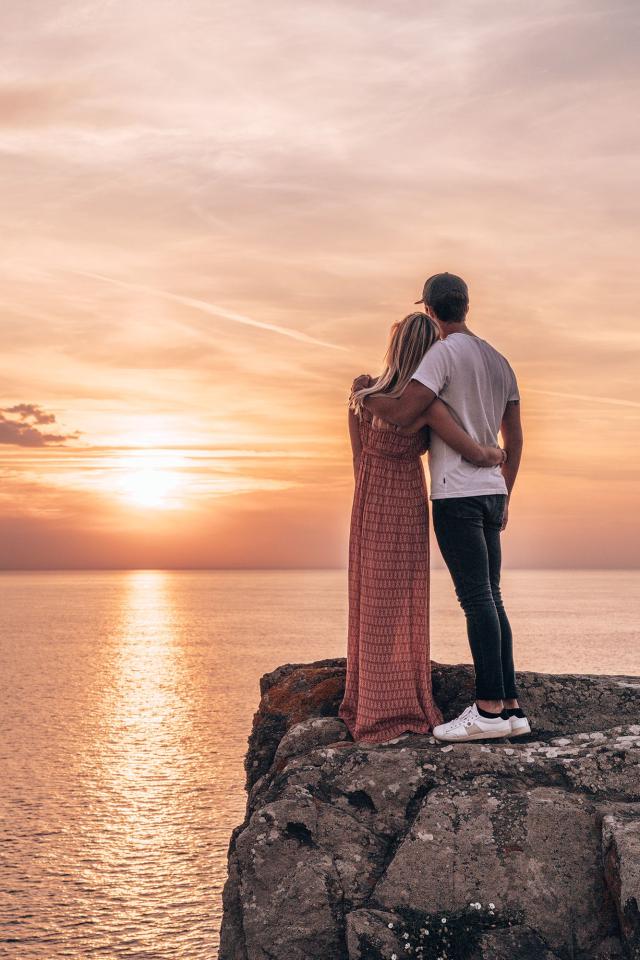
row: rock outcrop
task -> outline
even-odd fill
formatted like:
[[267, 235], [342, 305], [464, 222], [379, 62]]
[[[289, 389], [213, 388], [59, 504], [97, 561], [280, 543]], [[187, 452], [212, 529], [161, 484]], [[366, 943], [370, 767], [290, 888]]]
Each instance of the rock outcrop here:
[[[406, 957], [455, 960], [640, 960], [640, 678], [522, 673], [519, 677], [522, 699], [535, 731], [529, 737], [511, 741], [442, 745], [429, 736], [407, 735], [390, 745], [366, 746], [354, 744], [336, 715], [344, 687], [344, 660], [283, 666], [261, 679], [261, 702], [254, 720], [246, 761], [248, 800], [245, 820], [231, 837], [219, 960], [379, 960]], [[454, 715], [474, 697], [471, 667], [433, 665], [434, 694], [447, 719]]]

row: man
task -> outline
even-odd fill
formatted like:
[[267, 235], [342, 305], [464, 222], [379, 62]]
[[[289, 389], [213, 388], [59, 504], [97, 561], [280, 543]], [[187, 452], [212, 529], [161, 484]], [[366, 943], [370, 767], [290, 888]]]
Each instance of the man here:
[[500, 430], [507, 458], [502, 467], [484, 468], [473, 466], [444, 443], [436, 434], [432, 434], [429, 455], [433, 524], [439, 547], [453, 580], [459, 602], [464, 610], [476, 677], [476, 700], [458, 717], [433, 729], [437, 739], [452, 742], [520, 735], [530, 732], [530, 726], [518, 703], [512, 648], [512, 633], [500, 593], [501, 546], [500, 535], [507, 525], [509, 500], [519, 467], [522, 448], [519, 396], [515, 375], [505, 358], [468, 328], [466, 321], [469, 305], [468, 287], [460, 277], [444, 272], [427, 279], [420, 302], [439, 327], [442, 339], [428, 351], [401, 397], [370, 396], [365, 403], [373, 414], [402, 428], [412, 423], [438, 397], [445, 402], [461, 426], [480, 444], [495, 444]]

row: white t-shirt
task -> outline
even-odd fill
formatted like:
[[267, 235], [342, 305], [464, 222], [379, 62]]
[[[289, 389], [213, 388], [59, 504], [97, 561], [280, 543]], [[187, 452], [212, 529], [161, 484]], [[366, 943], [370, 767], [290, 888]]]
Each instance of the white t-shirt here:
[[[484, 445], [495, 445], [507, 402], [520, 399], [515, 375], [506, 359], [484, 340], [472, 335], [456, 332], [436, 344], [426, 353], [412, 378], [431, 389], [445, 403], [456, 420], [474, 440]], [[476, 467], [444, 443], [438, 435], [432, 432], [429, 454], [429, 465], [431, 480], [431, 500], [493, 494], [507, 494], [507, 489], [499, 466], [488, 468]]]

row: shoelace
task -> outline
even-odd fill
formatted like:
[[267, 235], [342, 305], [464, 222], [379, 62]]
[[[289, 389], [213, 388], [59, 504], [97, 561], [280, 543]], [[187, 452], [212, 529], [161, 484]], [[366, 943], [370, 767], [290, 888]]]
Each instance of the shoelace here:
[[446, 731], [453, 729], [456, 726], [463, 724], [469, 715], [473, 710], [473, 706], [468, 706], [459, 717], [458, 717], [444, 725]]
[[470, 706], [463, 711], [461, 715], [449, 722], [448, 727], [452, 728], [459, 725], [465, 721], [472, 711], [473, 708]]

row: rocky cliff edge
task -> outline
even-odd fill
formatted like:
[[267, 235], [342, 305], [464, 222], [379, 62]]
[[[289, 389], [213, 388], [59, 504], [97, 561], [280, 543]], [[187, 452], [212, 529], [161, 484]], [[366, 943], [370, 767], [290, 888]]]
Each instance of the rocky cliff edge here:
[[[344, 659], [283, 666], [261, 678], [261, 702], [255, 716], [246, 759], [248, 801], [245, 819], [231, 837], [219, 960], [389, 960], [412, 957], [436, 960], [640, 960], [640, 678], [520, 673], [521, 699], [534, 728], [531, 737], [507, 741], [442, 746], [429, 736], [407, 735], [390, 745], [364, 746], [353, 743], [337, 714], [344, 687]], [[447, 720], [474, 699], [471, 667], [433, 665], [434, 694]]]

